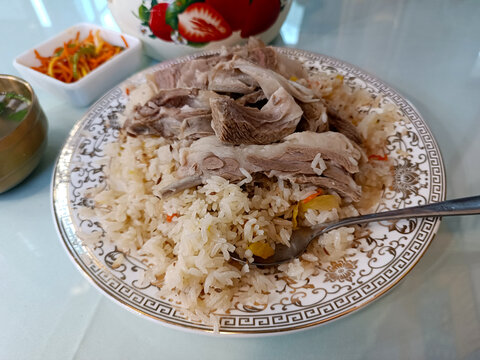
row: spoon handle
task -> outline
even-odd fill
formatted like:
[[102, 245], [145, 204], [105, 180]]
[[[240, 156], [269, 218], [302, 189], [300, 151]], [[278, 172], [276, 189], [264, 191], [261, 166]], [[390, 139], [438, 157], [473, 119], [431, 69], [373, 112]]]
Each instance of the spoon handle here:
[[466, 215], [480, 214], [480, 195], [476, 196], [456, 199], [418, 206], [383, 212], [364, 215], [345, 219], [324, 228], [322, 232], [332, 230], [339, 227], [378, 221], [413, 218], [424, 217], [443, 216]]

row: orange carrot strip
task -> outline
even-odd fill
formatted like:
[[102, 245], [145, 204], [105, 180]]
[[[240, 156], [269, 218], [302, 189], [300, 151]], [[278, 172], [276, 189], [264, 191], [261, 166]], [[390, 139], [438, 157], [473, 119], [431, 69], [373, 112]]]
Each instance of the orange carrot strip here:
[[375, 154], [371, 154], [373, 155], [368, 156], [369, 161], [370, 160], [387, 161], [388, 159], [388, 158], [387, 154], [386, 154], [382, 156]]
[[72, 54], [72, 55], [76, 53], [80, 48], [80, 44], [76, 44], [74, 47], [70, 48], [70, 54]]
[[323, 192], [321, 189], [317, 189], [319, 190], [315, 193], [309, 196], [302, 200], [303, 205], [304, 204], [312, 200], [318, 196], [324, 193]]
[[177, 213], [173, 213], [175, 214], [167, 215], [166, 218], [167, 222], [172, 222], [173, 217], [177, 217], [180, 215]]
[[89, 42], [93, 42], [93, 37], [92, 32], [90, 29], [89, 34], [85, 40], [83, 41], [86, 42], [84, 41]]
[[56, 78], [58, 80], [65, 82], [67, 82], [66, 79], [65, 75], [62, 73], [59, 74], [53, 77]]
[[96, 62], [97, 66], [98, 66], [113, 56], [112, 55], [111, 53], [106, 53], [96, 58]]
[[82, 58], [79, 60], [79, 64], [85, 68], [86, 68], [87, 72], [90, 72], [91, 71], [89, 66], [87, 60], [83, 58]]
[[121, 35], [121, 39], [122, 39], [127, 49], [128, 47], [129, 49], [129, 45], [123, 35]]
[[40, 55], [36, 49], [35, 48], [34, 52], [37, 58], [40, 59], [48, 59], [48, 57], [44, 57]]
[[100, 56], [97, 58], [97, 62], [101, 62], [106, 60], [107, 59], [111, 57], [111, 54], [109, 53], [104, 53], [104, 54]]
[[61, 56], [63, 57], [67, 57], [71, 54], [70, 53], [68, 49], [68, 44], [64, 42], [63, 52], [62, 52]]
[[61, 62], [57, 62], [57, 65], [65, 72], [63, 73], [70, 74], [72, 73], [72, 70]]
[[48, 66], [49, 60], [50, 62], [50, 57], [44, 57], [39, 54], [37, 50], [33, 50], [35, 51], [36, 58], [40, 61], [43, 66]]

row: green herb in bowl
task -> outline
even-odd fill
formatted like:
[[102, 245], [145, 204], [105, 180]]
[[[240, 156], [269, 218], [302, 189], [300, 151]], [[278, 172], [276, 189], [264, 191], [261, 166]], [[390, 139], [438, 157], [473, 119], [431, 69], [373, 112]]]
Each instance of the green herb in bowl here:
[[7, 135], [14, 130], [25, 117], [29, 110], [31, 103], [29, 99], [22, 95], [11, 91], [7, 92], [0, 92], [0, 138]]

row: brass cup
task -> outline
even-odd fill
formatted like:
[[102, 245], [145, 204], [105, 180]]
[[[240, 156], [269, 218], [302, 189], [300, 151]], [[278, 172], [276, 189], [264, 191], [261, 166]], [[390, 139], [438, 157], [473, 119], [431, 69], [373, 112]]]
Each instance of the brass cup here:
[[24, 80], [15, 76], [0, 74], [0, 92], [6, 92], [11, 91], [22, 95], [31, 100], [31, 105], [25, 117], [17, 127], [11, 132], [0, 139], [0, 193], [5, 192], [19, 183], [27, 177], [37, 166], [46, 147], [48, 126], [46, 117], [30, 84]]

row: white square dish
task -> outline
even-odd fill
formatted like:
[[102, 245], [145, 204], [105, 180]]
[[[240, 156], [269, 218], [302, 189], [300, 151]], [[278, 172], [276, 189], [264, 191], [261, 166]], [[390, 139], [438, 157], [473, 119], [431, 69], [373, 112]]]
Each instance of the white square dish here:
[[[26, 80], [60, 97], [69, 101], [76, 106], [82, 107], [90, 104], [119, 82], [135, 72], [141, 67], [142, 57], [142, 46], [140, 40], [134, 37], [103, 28], [95, 24], [79, 23], [67, 29], [56, 36], [26, 51], [14, 59], [13, 65]], [[65, 83], [31, 68], [39, 65], [39, 61], [34, 54], [35, 49], [43, 56], [51, 56], [57, 48], [63, 46], [64, 42], [76, 37], [78, 31], [81, 39], [87, 37], [90, 31], [95, 32], [100, 29], [100, 36], [107, 42], [113, 45], [125, 47], [122, 35], [128, 45], [125, 49], [96, 68], [80, 79], [72, 83]]]

